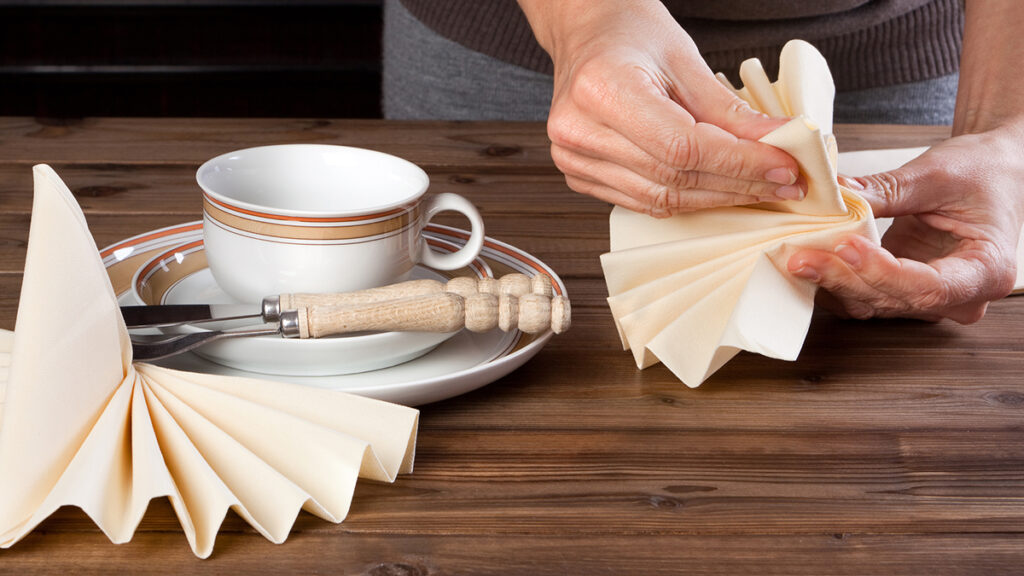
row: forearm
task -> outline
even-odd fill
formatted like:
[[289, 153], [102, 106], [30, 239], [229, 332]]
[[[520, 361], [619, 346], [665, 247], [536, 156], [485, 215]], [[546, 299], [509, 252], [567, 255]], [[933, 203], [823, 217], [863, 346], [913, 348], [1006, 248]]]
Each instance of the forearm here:
[[1019, 68], [1024, 60], [1024, 3], [1020, 0], [967, 0], [963, 52], [961, 60], [959, 88], [953, 130], [953, 134], [978, 133], [1000, 128], [1016, 133], [1024, 142], [1024, 76]]

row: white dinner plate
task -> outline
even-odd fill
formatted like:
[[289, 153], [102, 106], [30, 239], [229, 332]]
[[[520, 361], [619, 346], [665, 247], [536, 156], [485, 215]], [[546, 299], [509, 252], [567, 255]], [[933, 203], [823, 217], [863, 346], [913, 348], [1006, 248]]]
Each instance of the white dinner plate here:
[[[499, 379], [521, 366], [540, 351], [553, 334], [549, 331], [531, 336], [517, 331], [506, 333], [497, 331], [477, 335], [462, 331], [420, 357], [398, 365], [363, 373], [328, 376], [297, 376], [267, 375], [216, 364], [190, 353], [159, 361], [164, 366], [198, 372], [279, 380], [344, 391], [412, 406], [438, 401], [471, 391]], [[147, 232], [102, 249], [101, 255], [121, 304], [140, 304], [131, 294], [131, 281], [137, 270], [157, 254], [202, 238], [202, 222], [194, 222]], [[566, 294], [564, 283], [548, 266], [534, 257], [510, 245], [487, 238], [480, 257], [488, 275], [499, 277], [512, 271], [531, 275], [543, 274], [550, 276], [556, 294]], [[450, 245], [462, 246], [469, 236], [467, 232], [456, 228], [429, 224], [423, 234], [433, 246]]]

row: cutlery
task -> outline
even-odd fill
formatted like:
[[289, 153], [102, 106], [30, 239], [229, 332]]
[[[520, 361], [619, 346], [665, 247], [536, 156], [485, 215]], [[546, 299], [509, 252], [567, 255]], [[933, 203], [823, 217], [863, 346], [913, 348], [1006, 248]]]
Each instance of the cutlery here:
[[539, 275], [531, 277], [514, 272], [499, 279], [489, 278], [478, 279], [466, 277], [457, 277], [445, 283], [429, 279], [413, 280], [386, 286], [346, 293], [324, 294], [286, 294], [264, 298], [259, 306], [240, 304], [193, 304], [138, 306], [122, 306], [121, 311], [127, 328], [160, 328], [212, 322], [247, 320], [263, 322], [276, 322], [280, 320], [284, 311], [321, 306], [342, 306], [386, 301], [418, 295], [447, 292], [455, 293], [465, 297], [478, 293], [505, 294], [518, 297], [531, 293], [552, 297], [553, 292], [551, 283], [547, 276]]
[[410, 296], [378, 302], [306, 307], [281, 312], [278, 320], [267, 325], [254, 328], [203, 331], [164, 337], [132, 336], [133, 356], [136, 361], [148, 361], [175, 355], [220, 339], [266, 335], [279, 335], [289, 338], [318, 338], [326, 336], [368, 331], [390, 332], [395, 331], [453, 332], [464, 327], [471, 331], [481, 332], [498, 328], [504, 331], [518, 329], [527, 333], [535, 333], [550, 329], [558, 334], [569, 328], [571, 312], [568, 300], [561, 296], [550, 298], [540, 294], [528, 293], [518, 298], [508, 294], [476, 293], [466, 297], [448, 291]]

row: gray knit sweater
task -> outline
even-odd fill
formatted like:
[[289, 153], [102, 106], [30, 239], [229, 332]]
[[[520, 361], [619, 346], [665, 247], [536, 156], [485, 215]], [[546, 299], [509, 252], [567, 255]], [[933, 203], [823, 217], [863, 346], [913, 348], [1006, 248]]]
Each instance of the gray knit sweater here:
[[[738, 63], [749, 57], [759, 57], [772, 76], [776, 73], [778, 51], [786, 41], [799, 37], [817, 46], [831, 66], [838, 91], [847, 91], [919, 81], [957, 73], [962, 44], [963, 12], [960, 0], [664, 0], [667, 7], [693, 39], [712, 70], [725, 72], [733, 82], [738, 82]], [[469, 48], [536, 71], [551, 73], [553, 65], [545, 52], [540, 48], [515, 0], [401, 0], [410, 12], [436, 32]]]

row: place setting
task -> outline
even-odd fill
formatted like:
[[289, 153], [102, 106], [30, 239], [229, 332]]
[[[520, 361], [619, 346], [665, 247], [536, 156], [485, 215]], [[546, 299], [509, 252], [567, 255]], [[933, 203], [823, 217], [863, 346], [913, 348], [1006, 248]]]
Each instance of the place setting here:
[[[232, 510], [270, 541], [285, 541], [300, 509], [337, 524], [346, 518], [358, 478], [390, 483], [413, 468], [420, 405], [456, 396], [497, 380], [527, 362], [554, 334], [568, 331], [572, 315], [564, 284], [549, 266], [519, 249], [485, 236], [482, 218], [470, 201], [453, 194], [427, 195], [428, 175], [412, 163], [381, 152], [341, 146], [285, 145], [238, 150], [209, 160], [198, 170], [205, 219], [135, 235], [99, 251], [72, 192], [49, 165], [35, 165], [32, 218], [15, 333], [0, 332], [0, 469], [20, 471], [0, 476], [0, 547], [11, 547], [62, 506], [79, 506], [114, 543], [130, 541], [152, 498], [168, 498], [195, 556], [209, 557], [227, 510]], [[432, 224], [434, 214], [454, 210], [469, 218], [470, 231]]]
[[[481, 216], [467, 200], [451, 193], [422, 198], [429, 180], [422, 170], [403, 159], [374, 151], [326, 145], [281, 145], [232, 152], [206, 162], [196, 175], [203, 192], [204, 220], [144, 233], [99, 250], [121, 304], [128, 307], [215, 305], [222, 316], [257, 304], [271, 294], [301, 293], [342, 294], [417, 283], [431, 292], [491, 294], [489, 315], [533, 292], [561, 307], [561, 323], [555, 327], [487, 326], [477, 329], [365, 330], [319, 338], [283, 338], [273, 335], [223, 339], [155, 362], [162, 366], [213, 374], [260, 377], [349, 392], [408, 405], [419, 405], [453, 397], [489, 383], [513, 371], [534, 356], [555, 333], [567, 329], [569, 311], [564, 283], [547, 264], [515, 247], [484, 236]], [[216, 326], [180, 324], [132, 331], [139, 341], [158, 341], [157, 334], [203, 333]], [[340, 209], [324, 199], [336, 182], [345, 180], [368, 197], [349, 198]], [[434, 213], [455, 209], [468, 217], [473, 227], [468, 231], [428, 222]], [[236, 332], [253, 320], [216, 325]], [[383, 295], [378, 302], [396, 299]]]

